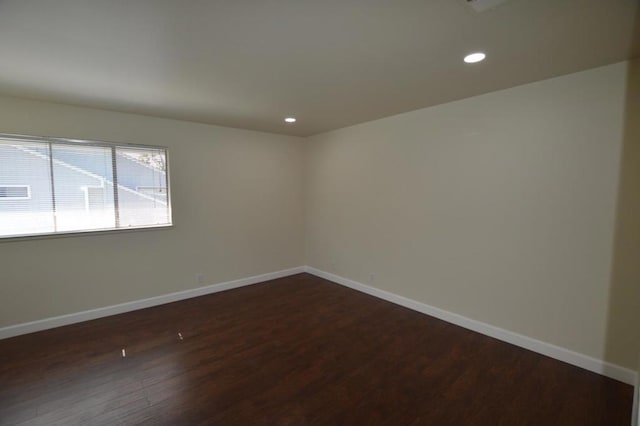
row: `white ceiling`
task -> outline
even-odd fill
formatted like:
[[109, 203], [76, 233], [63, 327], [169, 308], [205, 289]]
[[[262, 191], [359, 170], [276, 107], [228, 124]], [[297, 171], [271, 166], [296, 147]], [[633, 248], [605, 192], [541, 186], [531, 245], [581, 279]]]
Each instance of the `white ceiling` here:
[[[639, 0], [510, 0], [487, 12], [478, 14], [460, 0], [0, 0], [0, 93], [37, 99], [295, 135], [309, 135], [461, 98], [619, 61], [640, 55]], [[489, 57], [482, 64], [468, 65], [461, 61], [466, 52], [484, 50]], [[283, 117], [294, 114], [299, 122], [285, 125]]]

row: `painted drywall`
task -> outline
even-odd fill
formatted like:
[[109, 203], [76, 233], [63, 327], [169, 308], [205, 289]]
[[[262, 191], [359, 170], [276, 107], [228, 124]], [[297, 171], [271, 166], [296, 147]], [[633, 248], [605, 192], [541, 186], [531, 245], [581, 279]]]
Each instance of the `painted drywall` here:
[[609, 294], [609, 309], [607, 325], [607, 333], [606, 356], [616, 356], [621, 353], [627, 353], [631, 356], [630, 350], [635, 350], [638, 369], [640, 371], [640, 58], [627, 63], [622, 156], [617, 194], [616, 223], [614, 238], [613, 256]]
[[617, 344], [629, 333], [608, 328], [619, 307], [609, 306], [616, 208], [624, 132], [627, 63], [620, 63], [395, 116], [311, 137], [305, 142], [305, 264], [474, 319], [629, 368], [636, 368], [637, 343]]
[[[8, 133], [90, 139], [129, 143], [161, 145], [169, 147], [171, 191], [174, 228], [165, 229], [17, 241], [0, 241], [0, 327], [116, 304], [303, 265], [302, 163], [303, 145], [299, 138], [98, 110], [3, 97], [0, 101], [0, 132]], [[204, 282], [200, 284], [195, 280], [195, 273], [204, 273]]]

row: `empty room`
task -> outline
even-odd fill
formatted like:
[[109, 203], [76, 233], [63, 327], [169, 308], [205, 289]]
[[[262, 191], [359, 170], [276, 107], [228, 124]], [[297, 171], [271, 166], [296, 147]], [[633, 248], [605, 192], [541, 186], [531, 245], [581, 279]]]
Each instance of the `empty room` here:
[[193, 0], [0, 0], [0, 425], [593, 425], [638, 425], [640, 350], [640, 3], [636, 0]]

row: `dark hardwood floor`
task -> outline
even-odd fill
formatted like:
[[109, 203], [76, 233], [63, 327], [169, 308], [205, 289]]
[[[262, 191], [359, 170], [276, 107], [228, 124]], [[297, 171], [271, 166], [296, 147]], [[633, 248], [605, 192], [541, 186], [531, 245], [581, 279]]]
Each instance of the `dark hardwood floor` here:
[[5, 425], [110, 425], [114, 424], [317, 425], [630, 425], [632, 387], [360, 293], [307, 274], [302, 274], [266, 283], [0, 341], [0, 424]]

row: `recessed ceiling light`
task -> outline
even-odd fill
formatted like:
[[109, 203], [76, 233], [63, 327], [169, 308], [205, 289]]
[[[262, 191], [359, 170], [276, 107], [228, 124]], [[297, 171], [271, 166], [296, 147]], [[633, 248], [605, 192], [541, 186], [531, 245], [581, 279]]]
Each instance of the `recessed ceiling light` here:
[[468, 55], [464, 57], [464, 62], [469, 63], [476, 63], [481, 61], [485, 59], [486, 56], [485, 53], [480, 52], [477, 52], [469, 54]]
[[292, 123], [296, 122], [296, 118], [292, 117], [288, 117], [283, 120], [288, 123]]

